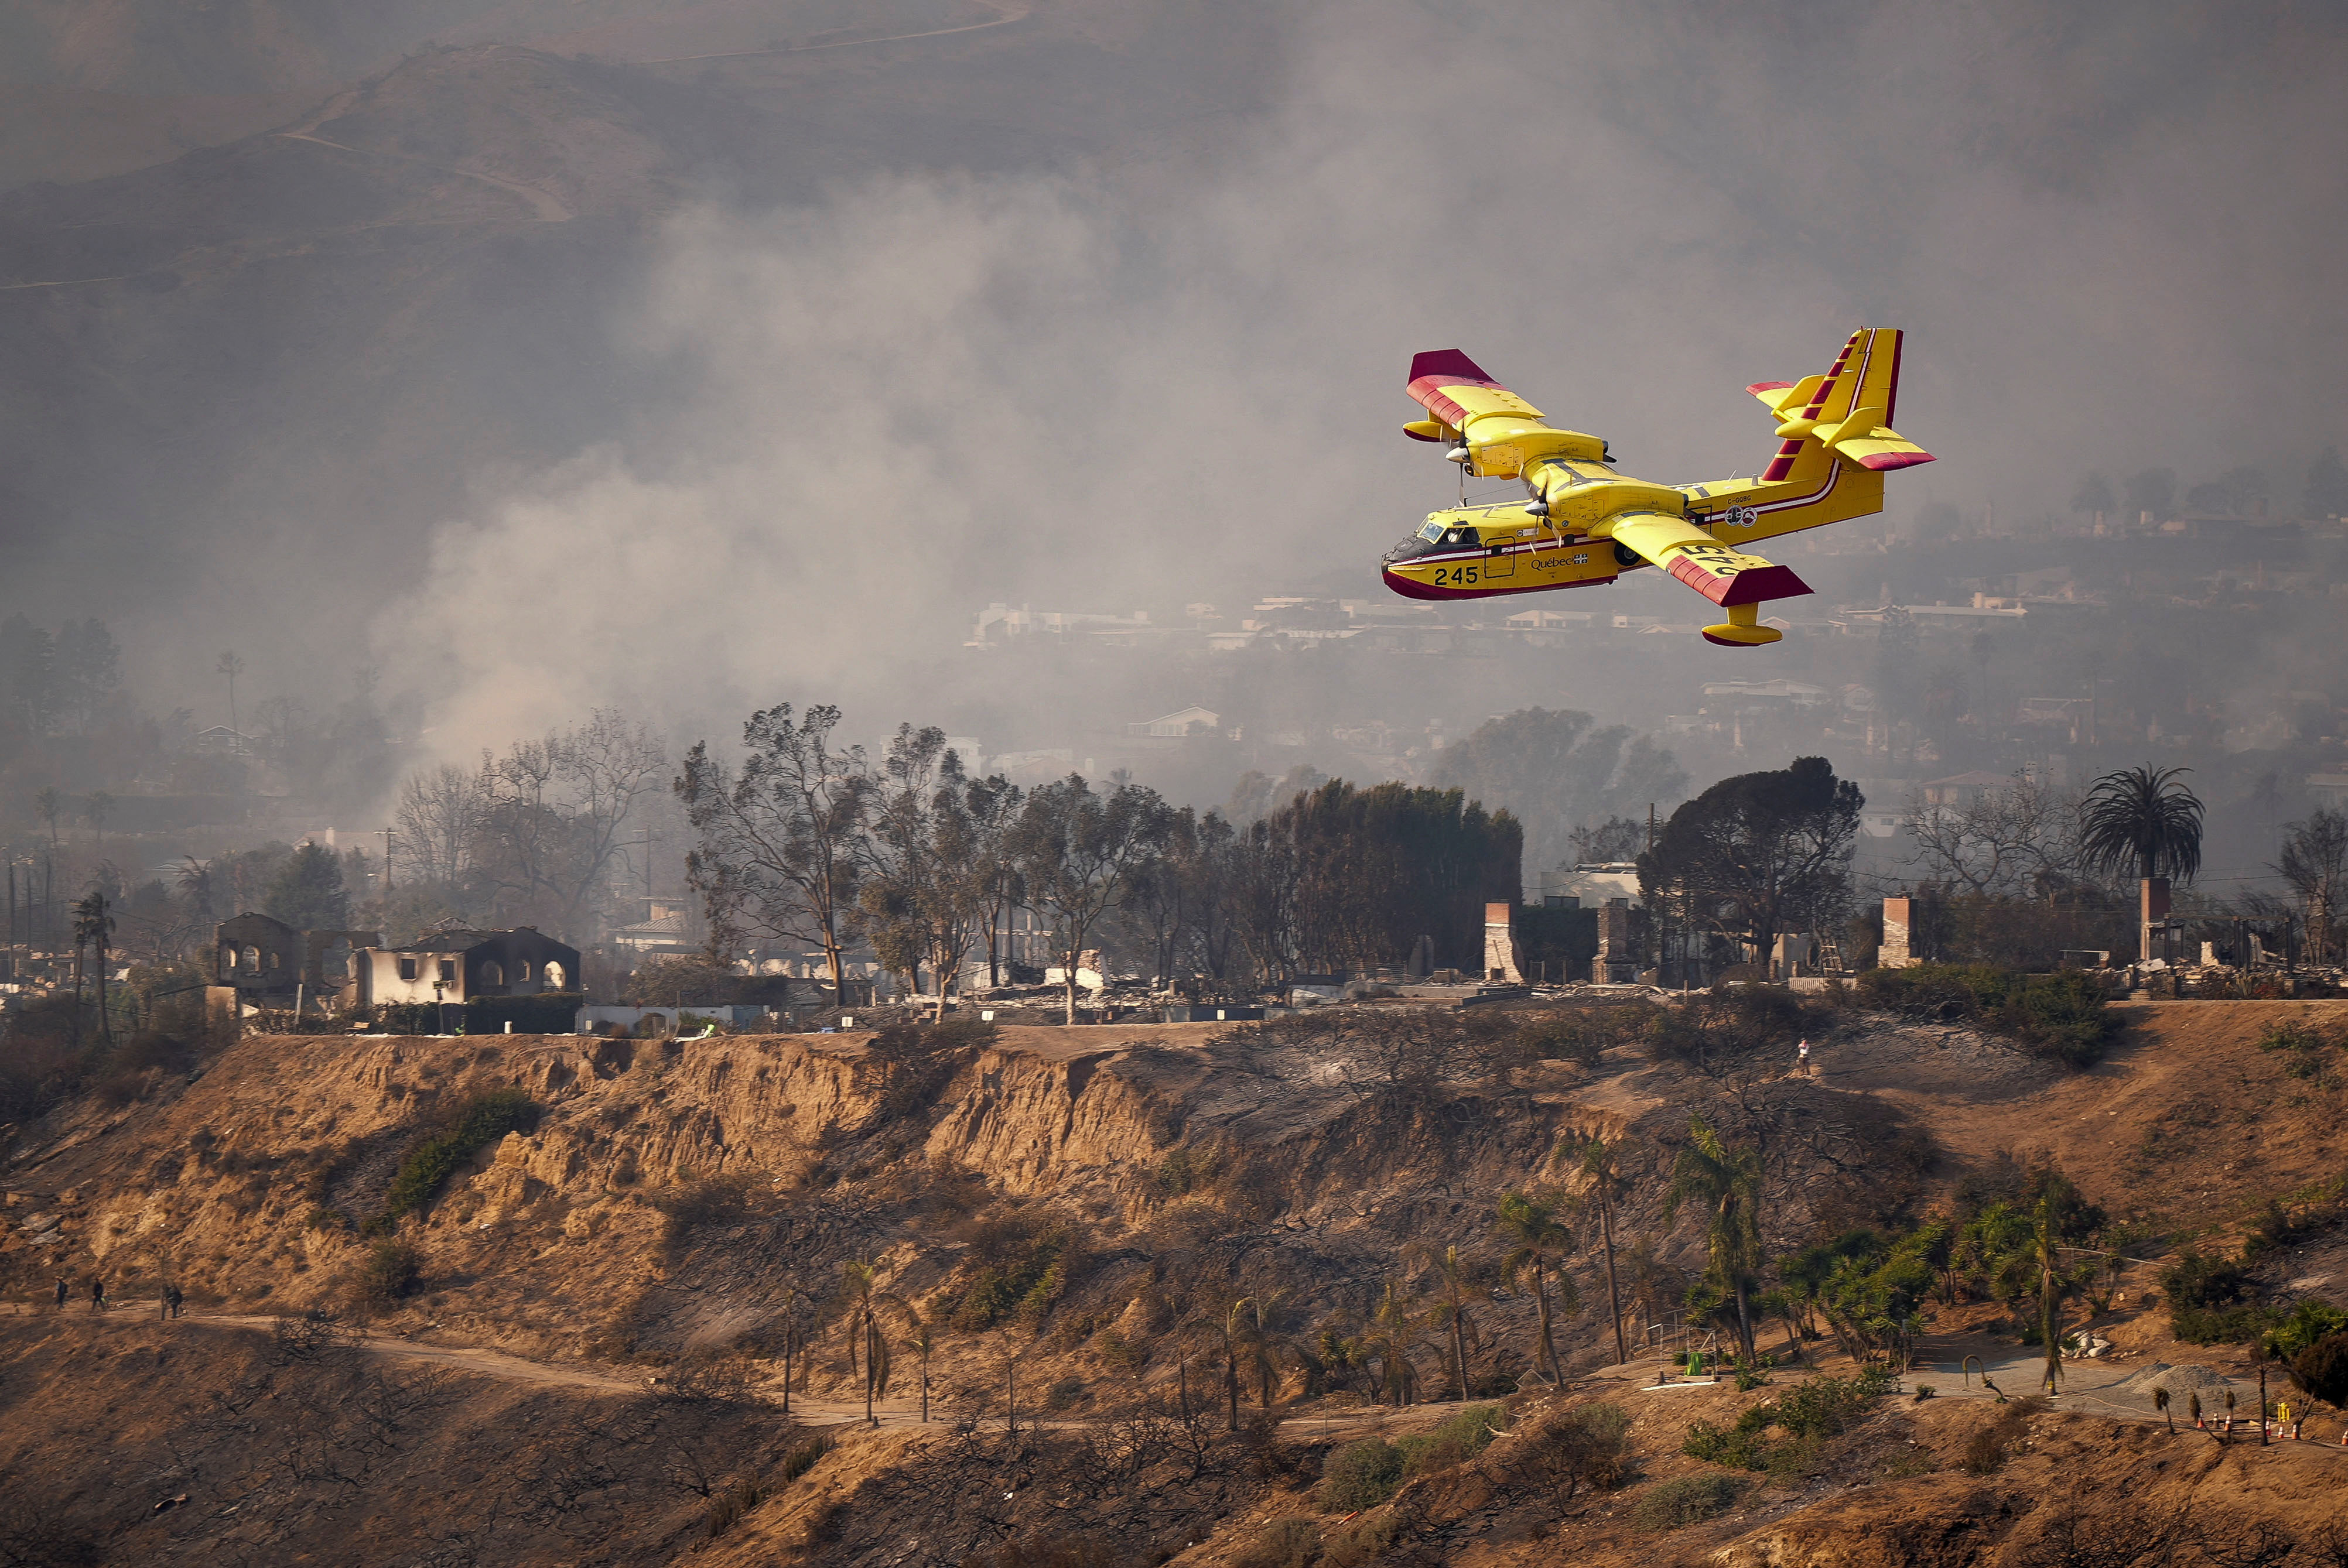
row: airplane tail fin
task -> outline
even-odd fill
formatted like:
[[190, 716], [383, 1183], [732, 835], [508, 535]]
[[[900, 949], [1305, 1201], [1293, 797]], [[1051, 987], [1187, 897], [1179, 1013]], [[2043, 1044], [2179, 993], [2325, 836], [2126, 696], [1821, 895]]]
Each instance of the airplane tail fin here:
[[1860, 329], [1852, 334], [1828, 372], [1797, 384], [1762, 383], [1747, 388], [1779, 419], [1780, 451], [1762, 477], [1766, 483], [1795, 478], [1806, 461], [1823, 466], [1829, 452], [1873, 471], [1885, 471], [1933, 461], [1934, 457], [1894, 430], [1902, 333], [1899, 329]]

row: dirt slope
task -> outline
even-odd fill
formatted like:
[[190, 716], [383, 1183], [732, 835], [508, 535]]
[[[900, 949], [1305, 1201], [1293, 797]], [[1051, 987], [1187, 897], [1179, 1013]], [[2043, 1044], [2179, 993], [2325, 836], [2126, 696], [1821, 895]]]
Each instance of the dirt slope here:
[[[1498, 1194], [1561, 1184], [1549, 1156], [1567, 1131], [1627, 1137], [1624, 1239], [1656, 1236], [1655, 1268], [1701, 1266], [1696, 1225], [1662, 1226], [1660, 1199], [1691, 1112], [1768, 1114], [1823, 1151], [1771, 1212], [1773, 1249], [1866, 1213], [1914, 1213], [2003, 1154], [2048, 1153], [2107, 1209], [2230, 1240], [2264, 1203], [2338, 1172], [2340, 1091], [2256, 1047], [2279, 1018], [2348, 1023], [2342, 1003], [2138, 1005], [2127, 1043], [2093, 1071], [2070, 1075], [1970, 1030], [1848, 1015], [1816, 1030], [1818, 1072], [1723, 1085], [1617, 1050], [1591, 1071], [1552, 1061], [1398, 1098], [1327, 1047], [1220, 1034], [1211, 1025], [1005, 1030], [987, 1047], [912, 1063], [873, 1057], [865, 1036], [724, 1038], [679, 1045], [557, 1038], [244, 1040], [190, 1081], [7, 1132], [0, 1286], [29, 1311], [58, 1274], [103, 1273], [118, 1298], [179, 1279], [202, 1311], [254, 1318], [323, 1305], [340, 1310], [380, 1241], [413, 1248], [421, 1288], [373, 1321], [382, 1364], [446, 1378], [499, 1372], [460, 1353], [490, 1350], [556, 1368], [576, 1388], [532, 1386], [507, 1364], [484, 1399], [618, 1399], [695, 1391], [714, 1366], [765, 1394], [761, 1429], [778, 1441], [782, 1325], [796, 1317], [817, 1337], [793, 1352], [800, 1419], [861, 1417], [842, 1328], [808, 1309], [836, 1293], [843, 1263], [870, 1259], [884, 1293], [941, 1323], [929, 1369], [938, 1424], [920, 1426], [918, 1362], [900, 1334], [885, 1422], [748, 1511], [705, 1551], [747, 1562], [957, 1563], [985, 1542], [1055, 1530], [1123, 1542], [1134, 1560], [1234, 1561], [1264, 1520], [1306, 1512], [1323, 1454], [1363, 1413], [1339, 1398], [1291, 1404], [1287, 1424], [1179, 1460], [1129, 1407], [1137, 1392], [1220, 1400], [1206, 1362], [1180, 1368], [1172, 1325], [1194, 1294], [1275, 1289], [1300, 1340], [1331, 1312], [1368, 1310], [1387, 1280], [1433, 1282], [1413, 1243], [1485, 1251]], [[2149, 1406], [2109, 1387], [2157, 1362], [2206, 1367], [2256, 1397], [2240, 1357], [2168, 1340], [2164, 1312], [2137, 1310], [2157, 1265], [2137, 1265], [2106, 1332], [2116, 1355], [2081, 1368], [2041, 1432], [1992, 1477], [1953, 1469], [1987, 1407], [1958, 1398], [1955, 1362], [1980, 1353], [2012, 1392], [2027, 1385], [2029, 1352], [1988, 1334], [1985, 1309], [1941, 1309], [1922, 1356], [1944, 1399], [1885, 1417], [1793, 1479], [1668, 1542], [1749, 1562], [1973, 1561], [2045, 1525], [2056, 1486], [2150, 1486], [2164, 1506], [2291, 1509], [2313, 1458], [2146, 1435]], [[6, 1401], [17, 1431], [95, 1429], [135, 1450], [166, 1415], [125, 1402], [145, 1348], [233, 1378], [269, 1355], [266, 1334], [79, 1312], [8, 1320]], [[1656, 1543], [1630, 1522], [1635, 1488], [1560, 1519], [1554, 1499], [1463, 1480], [1410, 1516], [1430, 1561], [1532, 1563], [1567, 1543], [1594, 1562], [1652, 1556]], [[1646, 1393], [1654, 1363], [1608, 1371], [1599, 1312], [1563, 1318], [1560, 1339], [1585, 1389], [1632, 1409], [1641, 1489], [1699, 1467], [1676, 1453], [1687, 1418], [1747, 1400], [1732, 1390]], [[536, 1125], [482, 1147], [426, 1208], [366, 1235], [415, 1140], [479, 1093], [520, 1088], [541, 1108]], [[1477, 1365], [1506, 1382], [1529, 1367], [1535, 1305], [1521, 1289], [1478, 1308]], [[1020, 1278], [1039, 1317], [969, 1317], [977, 1287], [1041, 1234], [1070, 1239], [1052, 1276]], [[708, 1501], [687, 1489], [657, 1539], [628, 1537], [647, 1562], [681, 1549]], [[2316, 1293], [2341, 1294], [2321, 1244], [2277, 1265]], [[1014, 1375], [1027, 1421], [1058, 1400], [1043, 1431], [1003, 1432], [1003, 1391]], [[720, 1479], [767, 1484], [768, 1448], [742, 1448]], [[1585, 1249], [1569, 1266], [1584, 1304], [1605, 1299], [1596, 1257]], [[72, 1516], [105, 1537], [119, 1522], [69, 1484]], [[1298, 1362], [1282, 1353], [1273, 1377], [1282, 1401], [1308, 1394]], [[383, 1465], [422, 1464], [421, 1430], [390, 1443]], [[1421, 1351], [1428, 1394], [1448, 1389], [1438, 1343]], [[911, 1552], [903, 1522], [932, 1521], [931, 1545]], [[398, 1505], [439, 1519], [423, 1492]]]

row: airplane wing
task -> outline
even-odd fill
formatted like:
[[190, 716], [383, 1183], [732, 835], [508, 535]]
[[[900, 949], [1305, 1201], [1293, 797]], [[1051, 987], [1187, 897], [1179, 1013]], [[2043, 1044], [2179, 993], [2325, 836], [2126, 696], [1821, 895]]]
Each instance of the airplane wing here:
[[1419, 352], [1412, 360], [1406, 390], [1433, 417], [1404, 425], [1405, 433], [1416, 440], [1457, 443], [1467, 449], [1465, 460], [1471, 473], [1485, 477], [1514, 477], [1534, 458], [1554, 456], [1603, 462], [1606, 444], [1599, 437], [1548, 426], [1540, 411], [1492, 378], [1461, 350]]
[[1612, 518], [1610, 533], [1619, 550], [1623, 548], [1652, 563], [1729, 613], [1725, 623], [1703, 629], [1707, 640], [1725, 646], [1748, 646], [1777, 641], [1781, 633], [1758, 624], [1758, 606], [1765, 601], [1808, 594], [1812, 591], [1792, 569], [1725, 545], [1685, 518], [1657, 512], [1628, 512]]

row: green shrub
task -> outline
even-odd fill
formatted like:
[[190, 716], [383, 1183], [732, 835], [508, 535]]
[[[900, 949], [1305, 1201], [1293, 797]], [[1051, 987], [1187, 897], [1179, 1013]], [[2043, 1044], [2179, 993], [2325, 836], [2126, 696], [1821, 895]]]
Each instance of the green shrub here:
[[2161, 1273], [2158, 1283], [2168, 1300], [2172, 1334], [2182, 1341], [2202, 1344], [2250, 1342], [2280, 1324], [2283, 1315], [2250, 1298], [2251, 1286], [2248, 1271], [2240, 1262], [2188, 1248]]
[[416, 1248], [400, 1242], [384, 1241], [371, 1247], [357, 1270], [352, 1293], [366, 1306], [390, 1306], [412, 1293], [420, 1276], [420, 1259]]
[[1775, 1423], [1798, 1437], [1837, 1436], [1868, 1415], [1896, 1381], [1892, 1375], [1879, 1368], [1869, 1368], [1850, 1380], [1823, 1375], [1807, 1380], [1785, 1396], [1776, 1408]]
[[2303, 1350], [2330, 1336], [2348, 1331], [2348, 1314], [2314, 1296], [2300, 1298], [2291, 1315], [2260, 1337], [2260, 1349], [2265, 1356], [2289, 1363]]
[[1768, 1470], [1773, 1446], [1762, 1434], [1777, 1418], [1777, 1406], [1765, 1401], [1743, 1410], [1732, 1428], [1725, 1429], [1700, 1418], [1690, 1422], [1681, 1450], [1689, 1457], [1709, 1463], [1756, 1471]]
[[2099, 1061], [2121, 1027], [2099, 982], [2081, 970], [2036, 975], [1987, 965], [1927, 964], [1902, 969], [1875, 969], [1860, 977], [1861, 996], [1869, 1005], [1890, 1010], [1926, 1013], [1944, 1018], [1970, 1018], [2023, 1045], [2028, 1051], [2079, 1070]]
[[1738, 1477], [1720, 1472], [1702, 1472], [1657, 1483], [1639, 1497], [1632, 1511], [1634, 1522], [1643, 1529], [1657, 1532], [1672, 1530], [1714, 1518], [1737, 1504], [1750, 1484]]
[[1054, 1411], [1066, 1411], [1087, 1401], [1087, 1386], [1082, 1378], [1070, 1377], [1056, 1380], [1047, 1386], [1044, 1400], [1045, 1409]]
[[1319, 1507], [1325, 1512], [1351, 1512], [1375, 1506], [1390, 1500], [1404, 1480], [1406, 1460], [1401, 1450], [1382, 1439], [1371, 1438], [1334, 1449], [1325, 1461], [1318, 1495]]
[[1253, 1542], [1233, 1560], [1236, 1568], [1309, 1568], [1321, 1554], [1322, 1538], [1319, 1527], [1311, 1520], [1298, 1515], [1268, 1522], [1258, 1532]]
[[1482, 1452], [1506, 1423], [1506, 1409], [1495, 1404], [1473, 1405], [1448, 1417], [1426, 1433], [1408, 1435], [1395, 1440], [1395, 1446], [1405, 1459], [1404, 1478], [1408, 1479], [1468, 1460]]
[[2312, 1397], [2333, 1406], [2336, 1409], [2348, 1409], [2348, 1331], [2329, 1333], [2296, 1353], [2290, 1368], [2294, 1380]]
[[1013, 1214], [979, 1223], [971, 1227], [971, 1251], [983, 1261], [950, 1317], [951, 1327], [967, 1332], [991, 1327], [1007, 1317], [1033, 1327], [1041, 1324], [1081, 1266], [1083, 1254], [1069, 1225], [1056, 1215]]
[[1620, 1406], [1603, 1403], [1573, 1409], [1515, 1440], [1511, 1459], [1544, 1481], [1563, 1499], [1569, 1500], [1585, 1484], [1604, 1491], [1619, 1486], [1630, 1476], [1629, 1416]]
[[2325, 1033], [2297, 1020], [2286, 1020], [2269, 1025], [2257, 1044], [2262, 1051], [2285, 1053], [2285, 1072], [2293, 1078], [2307, 1079], [2320, 1077], [2325, 1065], [2324, 1052], [2335, 1042]]
[[1403, 1524], [1389, 1510], [1338, 1526], [1328, 1534], [1323, 1542], [1321, 1568], [1365, 1568], [1380, 1561], [1402, 1532]]
[[535, 1123], [538, 1109], [521, 1090], [508, 1088], [477, 1096], [458, 1109], [444, 1131], [425, 1137], [410, 1148], [391, 1185], [382, 1218], [386, 1221], [429, 1204], [447, 1178], [481, 1147], [515, 1131], [525, 1131]]

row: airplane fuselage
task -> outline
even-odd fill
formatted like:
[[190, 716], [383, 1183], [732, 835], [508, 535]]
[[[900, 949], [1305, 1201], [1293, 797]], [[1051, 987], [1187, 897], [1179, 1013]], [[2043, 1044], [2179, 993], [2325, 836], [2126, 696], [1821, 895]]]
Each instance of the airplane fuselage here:
[[1419, 530], [1385, 556], [1383, 579], [1397, 594], [1427, 600], [1477, 598], [1606, 584], [1651, 563], [1611, 537], [1612, 520], [1628, 513], [1682, 518], [1729, 548], [1880, 510], [1883, 476], [1832, 458], [1820, 480], [1796, 487], [1744, 478], [1669, 487], [1620, 475], [1605, 465], [1579, 459], [1546, 466], [1564, 470], [1574, 482], [1542, 518], [1529, 501], [1451, 508], [1430, 513]]

